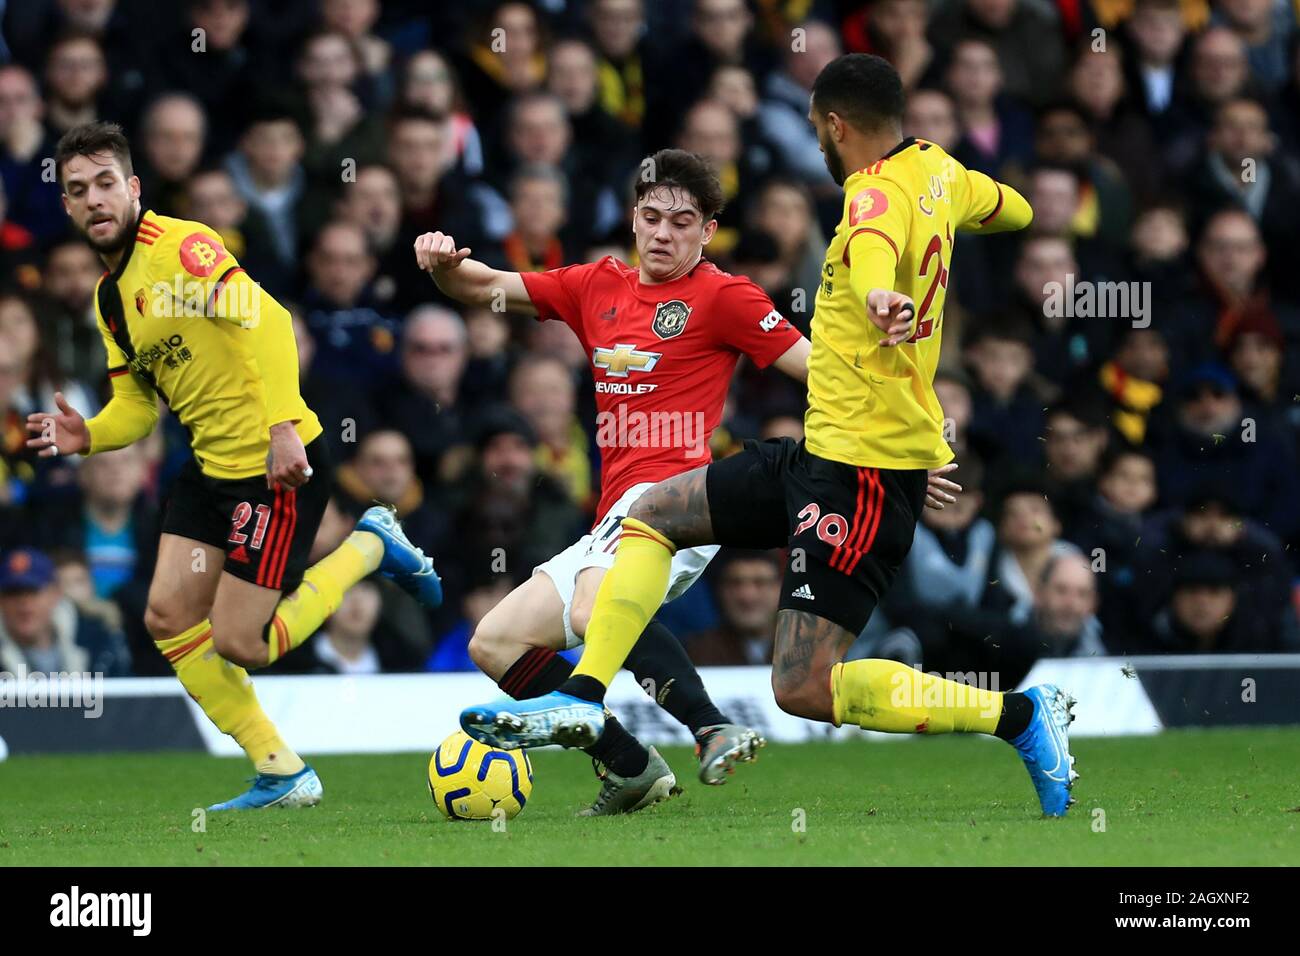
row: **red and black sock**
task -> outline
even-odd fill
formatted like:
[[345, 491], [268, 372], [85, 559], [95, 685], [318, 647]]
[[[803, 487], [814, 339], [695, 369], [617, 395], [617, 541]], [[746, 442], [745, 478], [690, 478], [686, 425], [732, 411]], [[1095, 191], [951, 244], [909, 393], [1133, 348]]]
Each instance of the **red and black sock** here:
[[[531, 648], [512, 665], [497, 683], [506, 694], [516, 699], [525, 699], [544, 695], [560, 688], [570, 676], [574, 665], [548, 648]], [[631, 777], [644, 772], [649, 760], [649, 754], [645, 747], [620, 724], [615, 717], [607, 713], [603, 733], [596, 743], [584, 751], [620, 776]]]

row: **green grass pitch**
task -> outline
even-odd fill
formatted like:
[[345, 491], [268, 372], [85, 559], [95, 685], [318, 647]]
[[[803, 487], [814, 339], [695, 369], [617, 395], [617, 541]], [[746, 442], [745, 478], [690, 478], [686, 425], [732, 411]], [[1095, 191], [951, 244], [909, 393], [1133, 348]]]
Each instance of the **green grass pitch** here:
[[313, 760], [327, 787], [324, 803], [315, 809], [207, 816], [205, 832], [193, 832], [192, 808], [234, 795], [249, 770], [241, 761], [188, 754], [14, 757], [0, 766], [0, 865], [556, 865], [797, 865], [802, 864], [913, 865], [1300, 865], [1300, 729], [1178, 731], [1151, 738], [1076, 741], [1079, 802], [1065, 820], [1040, 820], [1030, 783], [1013, 751], [998, 741], [954, 738], [770, 746], [722, 788], [704, 787], [694, 778], [694, 759], [686, 748], [664, 749], [687, 790], [673, 801], [628, 817], [587, 820], [572, 815], [597, 789], [585, 756], [550, 751], [534, 755], [536, 788], [524, 813], [497, 833], [490, 824], [445, 822], [429, 799], [424, 778], [428, 755], [336, 756]]

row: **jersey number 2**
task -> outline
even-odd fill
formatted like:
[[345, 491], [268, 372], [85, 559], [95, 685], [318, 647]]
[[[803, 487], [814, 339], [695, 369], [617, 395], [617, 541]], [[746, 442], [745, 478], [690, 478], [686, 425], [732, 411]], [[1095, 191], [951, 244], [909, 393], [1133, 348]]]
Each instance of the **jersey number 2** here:
[[[946, 290], [950, 271], [944, 265], [942, 254], [943, 239], [936, 233], [928, 244], [922, 258], [919, 274], [922, 278], [930, 274], [931, 258], [937, 258], [937, 268], [934, 272], [932, 280], [918, 312], [916, 332], [907, 341], [912, 344], [933, 334], [935, 319], [928, 314], [938, 289], [942, 288]], [[949, 225], [947, 235], [950, 248], [952, 242], [951, 229]]]

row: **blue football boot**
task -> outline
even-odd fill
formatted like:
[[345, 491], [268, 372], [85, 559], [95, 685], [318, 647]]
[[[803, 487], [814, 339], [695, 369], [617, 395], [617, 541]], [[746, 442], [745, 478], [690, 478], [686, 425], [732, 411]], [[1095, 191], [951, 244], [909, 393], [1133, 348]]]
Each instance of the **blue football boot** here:
[[460, 722], [463, 730], [474, 739], [502, 750], [537, 747], [555, 744], [572, 748], [588, 748], [599, 738], [604, 729], [605, 713], [603, 705], [556, 691], [536, 698], [523, 700], [504, 698], [468, 708], [461, 712]]
[[366, 510], [357, 523], [356, 530], [368, 531], [378, 536], [384, 544], [384, 555], [379, 568], [380, 573], [392, 580], [428, 608], [435, 609], [441, 605], [443, 598], [442, 585], [431, 560], [406, 537], [397, 518], [395, 509], [384, 505], [376, 505]]
[[259, 774], [255, 777], [249, 790], [232, 799], [208, 807], [208, 811], [243, 810], [259, 809], [274, 806], [285, 807], [313, 806], [319, 803], [323, 794], [323, 785], [317, 773], [309, 766], [292, 775], [281, 775]]
[[1034, 712], [1027, 729], [1010, 742], [1020, 754], [1031, 777], [1045, 817], [1063, 817], [1074, 800], [1070, 792], [1078, 774], [1074, 769], [1075, 760], [1069, 751], [1068, 728], [1074, 718], [1072, 712], [1076, 701], [1053, 683], [1030, 687], [1025, 693], [1033, 703]]

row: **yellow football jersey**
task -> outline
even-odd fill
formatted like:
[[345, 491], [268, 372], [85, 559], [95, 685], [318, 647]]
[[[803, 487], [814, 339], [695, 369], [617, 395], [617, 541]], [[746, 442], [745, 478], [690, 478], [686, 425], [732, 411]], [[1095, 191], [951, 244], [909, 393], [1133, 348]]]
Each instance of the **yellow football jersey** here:
[[113, 396], [102, 412], [88, 421], [91, 454], [122, 447], [147, 435], [157, 419], [157, 399], [160, 395], [190, 434], [194, 454], [205, 475], [235, 480], [265, 473], [270, 425], [291, 420], [305, 445], [322, 433], [321, 425], [299, 394], [297, 354], [289, 312], [244, 273], [215, 232], [201, 223], [160, 216], [146, 210], [141, 216], [117, 270], [101, 278], [96, 290], [96, 315], [107, 353]]
[[[878, 162], [847, 177], [843, 217], [828, 248], [814, 311], [805, 426], [806, 447], [817, 456], [857, 466], [897, 469], [936, 468], [954, 457], [943, 436], [943, 413], [932, 386], [940, 352], [943, 312], [955, 231], [994, 232], [1024, 228], [1033, 216], [1028, 204], [1016, 191], [958, 163], [936, 144], [909, 138]], [[916, 332], [906, 343], [881, 348], [885, 335], [866, 315], [866, 297], [874, 288], [893, 289], [909, 297], [916, 307]]]

